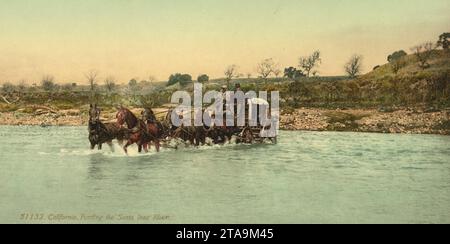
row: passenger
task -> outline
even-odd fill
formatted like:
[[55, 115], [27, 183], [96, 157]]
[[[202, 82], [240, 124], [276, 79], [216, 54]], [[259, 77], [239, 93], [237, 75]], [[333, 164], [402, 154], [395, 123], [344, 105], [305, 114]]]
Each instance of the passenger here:
[[241, 88], [241, 87], [240, 83], [236, 83], [235, 86], [235, 92], [242, 91]]
[[152, 123], [156, 123], [157, 122], [156, 117], [152, 109], [150, 108], [146, 108], [142, 113], [142, 115], [144, 122], [148, 123], [148, 122]]
[[228, 90], [226, 85], [222, 86], [221, 89], [220, 94], [222, 98], [225, 102], [226, 99], [226, 95], [227, 91]]

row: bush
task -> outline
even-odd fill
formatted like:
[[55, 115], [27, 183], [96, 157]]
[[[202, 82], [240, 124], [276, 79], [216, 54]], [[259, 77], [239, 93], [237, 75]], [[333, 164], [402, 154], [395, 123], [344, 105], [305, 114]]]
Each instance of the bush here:
[[42, 89], [47, 92], [52, 92], [56, 90], [57, 86], [52, 80], [48, 80], [44, 79], [43, 81], [42, 79], [41, 85]]
[[12, 84], [8, 82], [6, 84], [5, 82], [2, 86], [2, 90], [1, 88], [2, 93], [8, 94], [13, 93], [16, 89], [16, 87]]

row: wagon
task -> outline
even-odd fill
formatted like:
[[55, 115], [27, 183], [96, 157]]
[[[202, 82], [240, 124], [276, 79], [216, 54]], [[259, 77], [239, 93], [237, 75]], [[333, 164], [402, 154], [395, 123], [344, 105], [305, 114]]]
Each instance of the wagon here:
[[278, 132], [277, 127], [278, 119], [271, 116], [266, 120], [262, 121], [259, 116], [249, 116], [253, 114], [258, 115], [262, 113], [270, 114], [270, 107], [269, 103], [265, 100], [260, 98], [253, 98], [251, 99], [246, 99], [245, 114], [246, 115], [245, 126], [244, 127], [240, 127], [241, 131], [237, 137], [243, 138], [244, 142], [249, 143], [261, 143], [268, 139], [274, 143], [278, 142], [277, 141], [277, 136]]

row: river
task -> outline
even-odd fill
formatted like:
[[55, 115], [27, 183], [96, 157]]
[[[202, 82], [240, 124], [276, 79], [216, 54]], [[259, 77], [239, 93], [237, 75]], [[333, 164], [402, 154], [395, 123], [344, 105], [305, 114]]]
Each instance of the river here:
[[405, 135], [327, 132], [301, 132], [281, 131], [278, 144], [207, 146], [198, 148], [164, 149], [160, 153], [138, 154], [136, 148], [132, 147], [129, 157], [125, 155], [116, 144], [114, 153], [105, 144], [103, 151], [90, 151], [87, 136], [87, 129], [83, 127], [34, 127], [0, 126], [0, 223], [450, 223], [450, 137], [431, 135]]

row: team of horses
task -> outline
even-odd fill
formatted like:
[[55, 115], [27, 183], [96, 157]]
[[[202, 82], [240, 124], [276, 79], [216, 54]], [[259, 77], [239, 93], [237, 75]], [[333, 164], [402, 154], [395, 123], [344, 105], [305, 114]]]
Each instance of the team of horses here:
[[90, 104], [88, 128], [89, 132], [89, 140], [91, 144], [91, 149], [94, 149], [96, 145], [100, 151], [102, 148], [102, 144], [108, 144], [113, 151], [114, 149], [112, 145], [113, 140], [117, 140], [119, 145], [123, 146], [123, 150], [128, 154], [128, 147], [136, 143], [140, 154], [143, 150], [147, 153], [151, 145], [154, 145], [157, 152], [160, 152], [161, 142], [173, 139], [179, 139], [189, 145], [193, 145], [198, 146], [206, 144], [207, 138], [211, 139], [212, 143], [217, 144], [222, 144], [231, 140], [233, 136], [237, 136], [237, 142], [247, 143], [251, 143], [252, 137], [249, 130], [243, 130], [236, 127], [218, 126], [214, 125], [210, 127], [204, 126], [174, 126], [171, 122], [172, 109], [168, 111], [166, 116], [162, 121], [158, 121], [155, 114], [151, 108], [144, 108], [140, 117], [136, 116], [131, 110], [122, 106], [117, 107], [116, 122], [104, 123], [100, 120], [101, 109], [95, 104]]

